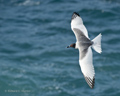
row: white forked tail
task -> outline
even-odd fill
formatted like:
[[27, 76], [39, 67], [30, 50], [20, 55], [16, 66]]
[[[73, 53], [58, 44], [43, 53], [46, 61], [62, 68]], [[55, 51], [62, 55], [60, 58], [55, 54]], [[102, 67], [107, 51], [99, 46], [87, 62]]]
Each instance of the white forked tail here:
[[96, 52], [101, 53], [102, 52], [101, 45], [101, 37], [102, 37], [101, 33], [91, 41], [93, 41], [92, 49], [93, 48]]

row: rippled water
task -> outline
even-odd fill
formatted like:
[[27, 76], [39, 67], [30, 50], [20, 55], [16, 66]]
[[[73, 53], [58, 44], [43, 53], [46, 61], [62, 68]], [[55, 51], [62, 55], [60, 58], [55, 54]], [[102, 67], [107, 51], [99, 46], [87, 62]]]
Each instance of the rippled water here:
[[[68, 0], [70, 1], [64, 0], [0, 0], [0, 96], [120, 96], [120, 1], [118, 0]], [[94, 64], [96, 75], [95, 88], [91, 90], [85, 81], [79, 66], [79, 62], [78, 61], [79, 57], [78, 50], [72, 49], [66, 49], [65, 47], [70, 44], [75, 42], [75, 37], [71, 29], [70, 23], [72, 14], [75, 10], [80, 14], [89, 33], [90, 38], [92, 39], [100, 33], [102, 33], [102, 47], [103, 51], [102, 54], [98, 54], [93, 49], [94, 57]]]

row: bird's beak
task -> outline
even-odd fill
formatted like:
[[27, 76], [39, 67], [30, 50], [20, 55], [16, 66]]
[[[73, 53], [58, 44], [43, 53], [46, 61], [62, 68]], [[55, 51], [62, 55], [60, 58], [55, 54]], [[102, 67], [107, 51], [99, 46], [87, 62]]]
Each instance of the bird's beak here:
[[65, 48], [70, 48], [70, 46], [68, 46]]

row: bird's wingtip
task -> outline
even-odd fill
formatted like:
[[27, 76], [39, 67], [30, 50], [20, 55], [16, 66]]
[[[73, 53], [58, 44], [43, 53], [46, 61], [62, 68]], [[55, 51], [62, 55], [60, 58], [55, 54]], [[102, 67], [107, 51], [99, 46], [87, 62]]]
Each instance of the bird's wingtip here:
[[78, 16], [80, 17], [80, 16], [77, 12], [73, 12], [72, 19], [72, 20]]
[[75, 12], [72, 13], [75, 14], [79, 16], [80, 16], [79, 13]]
[[92, 90], [94, 87], [95, 82], [95, 78], [93, 76], [93, 79], [92, 79], [88, 77], [84, 76], [87, 83]]

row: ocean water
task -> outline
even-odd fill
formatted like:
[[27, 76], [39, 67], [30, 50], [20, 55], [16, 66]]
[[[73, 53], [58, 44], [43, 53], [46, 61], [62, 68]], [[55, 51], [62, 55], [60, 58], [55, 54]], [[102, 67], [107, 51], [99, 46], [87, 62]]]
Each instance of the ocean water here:
[[[118, 0], [0, 0], [0, 96], [120, 96], [120, 1]], [[83, 20], [86, 27], [88, 31], [89, 37], [92, 39], [100, 33], [102, 33], [102, 54], [98, 54], [93, 49], [93, 56], [94, 54], [93, 62], [95, 69], [95, 85], [94, 89], [90, 89], [85, 80], [79, 66], [79, 54], [77, 50], [71, 48], [67, 49], [66, 46], [77, 41], [71, 29], [71, 25], [70, 24], [72, 15], [75, 11], [79, 13]]]

